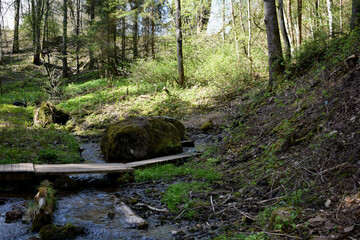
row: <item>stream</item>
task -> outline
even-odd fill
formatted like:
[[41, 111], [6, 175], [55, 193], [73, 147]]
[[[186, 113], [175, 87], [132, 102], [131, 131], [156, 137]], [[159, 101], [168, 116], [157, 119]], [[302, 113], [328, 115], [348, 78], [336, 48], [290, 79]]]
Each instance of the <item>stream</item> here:
[[[116, 208], [113, 199], [116, 196], [125, 201], [125, 199], [135, 199], [134, 201], [145, 203], [157, 208], [164, 208], [163, 204], [159, 201], [149, 200], [151, 195], [160, 196], [160, 192], [166, 189], [168, 184], [159, 182], [158, 183], [136, 184], [122, 187], [107, 189], [98, 189], [88, 188], [79, 192], [59, 194], [57, 196], [57, 207], [54, 213], [53, 219], [53, 223], [59, 225], [70, 223], [85, 228], [86, 235], [77, 237], [78, 240], [89, 239], [101, 239], [105, 240], [109, 239], [178, 239], [177, 233], [182, 231], [180, 225], [174, 225], [162, 220], [159, 213], [143, 208], [137, 207], [132, 209], [149, 223], [148, 229], [142, 230], [132, 228], [126, 224], [123, 213]], [[5, 223], [5, 216], [6, 212], [11, 211], [13, 207], [19, 207], [25, 209], [27, 199], [32, 200], [34, 195], [29, 194], [24, 196], [0, 196], [0, 240], [22, 240], [37, 239], [37, 234], [30, 232], [30, 224], [22, 223], [21, 220], [9, 223]], [[89, 141], [82, 144], [82, 156], [85, 160], [85, 162], [100, 163], [104, 162], [100, 150], [99, 143], [95, 141]], [[104, 178], [102, 174], [85, 174], [72, 176], [72, 178], [86, 182], [90, 182], [94, 179]], [[192, 147], [184, 151], [195, 151]], [[199, 144], [200, 148], [205, 146]]]

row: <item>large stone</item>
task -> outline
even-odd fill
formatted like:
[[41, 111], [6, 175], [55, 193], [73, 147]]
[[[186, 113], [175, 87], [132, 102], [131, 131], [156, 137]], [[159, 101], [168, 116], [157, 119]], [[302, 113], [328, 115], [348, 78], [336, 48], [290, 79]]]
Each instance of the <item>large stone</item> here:
[[81, 227], [79, 227], [69, 224], [63, 226], [59, 226], [51, 224], [43, 226], [40, 230], [39, 234], [41, 237], [41, 239], [48, 240], [57, 240], [70, 239], [74, 239], [78, 236], [80, 235], [84, 235], [85, 233], [84, 229]]
[[62, 109], [55, 106], [49, 102], [45, 102], [47, 103], [42, 103], [40, 106], [35, 109], [34, 116], [34, 124], [38, 126], [43, 126], [43, 127], [49, 124], [54, 123], [65, 125], [66, 123], [70, 118], [70, 116], [68, 112]]
[[161, 118], [143, 117], [138, 117], [136, 118], [131, 118], [123, 120], [112, 125], [106, 130], [100, 145], [102, 153], [103, 153], [108, 161], [117, 162], [127, 162], [140, 160], [162, 156], [179, 153], [182, 152], [181, 141], [181, 134], [177, 128], [170, 122]]

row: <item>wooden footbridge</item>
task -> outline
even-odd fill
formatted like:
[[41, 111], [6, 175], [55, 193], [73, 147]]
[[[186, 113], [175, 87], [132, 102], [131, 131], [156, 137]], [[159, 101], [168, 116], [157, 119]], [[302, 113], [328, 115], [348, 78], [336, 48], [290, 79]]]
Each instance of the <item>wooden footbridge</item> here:
[[199, 153], [184, 153], [180, 154], [162, 157], [139, 161], [127, 163], [94, 163], [72, 164], [38, 164], [28, 163], [10, 164], [6, 164], [0, 165], [0, 181], [19, 180], [23, 180], [30, 179], [37, 176], [56, 175], [60, 175], [65, 174], [69, 175], [74, 174], [87, 174], [110, 173], [125, 173], [134, 171], [135, 168], [139, 168], [157, 164], [170, 163], [181, 161], [183, 161], [191, 157], [199, 156]]

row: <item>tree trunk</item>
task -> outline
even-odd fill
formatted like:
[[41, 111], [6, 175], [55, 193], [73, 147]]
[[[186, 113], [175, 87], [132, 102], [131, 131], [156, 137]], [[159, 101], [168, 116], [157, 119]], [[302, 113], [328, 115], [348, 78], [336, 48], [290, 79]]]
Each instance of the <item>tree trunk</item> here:
[[327, 4], [328, 18], [329, 31], [329, 35], [332, 37], [334, 36], [333, 29], [334, 26], [333, 21], [332, 6], [332, 0], [327, 0]]
[[223, 41], [225, 41], [225, 37], [226, 23], [225, 8], [225, 0], [222, 0], [222, 37]]
[[175, 0], [176, 16], [176, 21], [177, 49], [178, 67], [178, 71], [179, 77], [178, 84], [181, 86], [183, 86], [185, 82], [184, 70], [183, 61], [182, 39], [182, 31], [181, 12], [181, 4], [180, 0]]
[[133, 57], [135, 60], [138, 56], [138, 6], [136, 6], [134, 15], [134, 19], [133, 34]]
[[15, 12], [14, 29], [13, 46], [12, 52], [14, 53], [18, 53], [19, 51], [19, 28], [20, 10], [20, 0], [15, 0], [14, 5], [15, 3]]
[[[38, 0], [35, 2], [37, 3], [33, 5], [34, 7], [32, 13], [36, 15], [33, 16], [34, 38], [34, 49], [33, 64], [37, 65], [41, 65], [40, 52], [41, 54], [41, 47], [40, 43], [41, 39], [41, 25], [44, 8], [43, 0]], [[31, 1], [34, 2], [34, 0]]]
[[153, 59], [155, 59], [155, 17], [154, 10], [155, 6], [153, 4], [151, 12], [151, 54]]
[[302, 43], [302, 0], [298, 0], [297, 2], [298, 4], [297, 8], [298, 6], [298, 41], [299, 47]]
[[46, 0], [45, 13], [44, 25], [43, 30], [43, 34], [42, 39], [43, 37], [42, 44], [42, 51], [43, 53], [46, 48], [46, 37], [48, 37], [47, 33], [48, 31], [48, 20], [50, 8], [50, 0]]
[[286, 28], [284, 16], [283, 4], [283, 0], [278, 0], [278, 10], [280, 26], [281, 31], [285, 47], [285, 57], [287, 61], [289, 61], [291, 57], [291, 47], [288, 35]]
[[76, 24], [75, 28], [76, 40], [76, 65], [77, 73], [78, 75], [80, 71], [79, 60], [80, 42], [79, 40], [80, 26], [80, 0], [76, 0]]
[[276, 11], [276, 7], [275, 0], [264, 0], [265, 20], [268, 47], [269, 63], [269, 90], [273, 90], [275, 87], [275, 83], [280, 80], [281, 76], [284, 71], [283, 58], [281, 44], [279, 31]]
[[[95, 16], [95, 6], [96, 0], [91, 0], [90, 5], [90, 20], [89, 24], [90, 26], [90, 30], [93, 31], [92, 27], [93, 27]], [[95, 62], [94, 55], [93, 51], [92, 46], [93, 45], [89, 44], [89, 69], [92, 70], [94, 69]]]
[[122, 17], [121, 20], [121, 48], [122, 46], [121, 57], [123, 62], [126, 61], [126, 24], [125, 17]]
[[108, 58], [108, 75], [117, 75], [117, 66], [118, 62], [117, 57], [116, 36], [117, 36], [116, 25], [116, 17], [115, 13], [116, 11], [116, 7], [112, 6], [113, 7], [109, 6], [108, 19], [108, 54], [107, 52]]
[[344, 31], [343, 30], [343, 0], [340, 0], [339, 5], [340, 5], [339, 9], [340, 13], [339, 12], [340, 18], [339, 16], [340, 20], [339, 18], [340, 22], [340, 32]]
[[292, 46], [295, 47], [296, 45], [296, 39], [294, 31], [294, 25], [292, 15], [292, 0], [289, 0], [288, 3], [289, 7], [288, 5], [288, 22], [289, 28], [288, 26], [289, 32], [289, 33], [291, 37]]
[[64, 78], [68, 76], [67, 70], [68, 66], [67, 59], [67, 23], [68, 19], [67, 12], [67, 0], [63, 0], [63, 39], [62, 58], [62, 64], [63, 62], [62, 71], [62, 75]]
[[352, 3], [352, 12], [350, 25], [350, 29], [353, 30], [360, 25], [360, 0], [353, 0]]
[[[0, 65], [2, 65], [3, 61], [3, 54], [2, 39], [2, 27], [1, 22], [2, 22], [0, 19]], [[2, 20], [2, 4], [1, 0], [0, 1], [0, 17]], [[1, 86], [1, 96], [2, 94], [2, 84]], [[1, 83], [1, 78], [0, 80], [0, 85]]]
[[231, 15], [232, 19], [232, 30], [234, 33], [234, 38], [238, 61], [240, 61], [240, 60], [239, 43], [237, 34], [237, 30], [235, 20], [235, 15], [233, 5], [233, 0], [230, 0]]
[[253, 62], [251, 52], [251, 20], [251, 7], [250, 0], [248, 0], [247, 8], [248, 16], [248, 48], [247, 52], [248, 54], [248, 58], [250, 62], [250, 80], [252, 80], [253, 68]]

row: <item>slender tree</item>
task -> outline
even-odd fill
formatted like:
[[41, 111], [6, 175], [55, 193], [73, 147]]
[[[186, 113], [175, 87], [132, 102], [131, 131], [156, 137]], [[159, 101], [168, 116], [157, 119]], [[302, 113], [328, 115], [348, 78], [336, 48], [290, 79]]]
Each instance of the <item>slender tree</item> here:
[[[2, 65], [3, 61], [3, 53], [2, 38], [2, 4], [1, 0], [0, 1], [0, 65]], [[2, 88], [1, 89], [2, 91]]]
[[80, 70], [79, 59], [80, 43], [79, 39], [80, 27], [80, 0], [76, 0], [76, 23], [75, 27], [76, 41], [76, 64], [77, 74], [79, 74]]
[[13, 45], [12, 53], [18, 53], [19, 51], [19, 28], [20, 10], [20, 0], [15, 0], [14, 2], [15, 10], [14, 27]]
[[68, 76], [67, 70], [68, 66], [67, 57], [67, 26], [68, 22], [67, 9], [67, 0], [63, 0], [63, 37], [62, 56], [62, 64], [63, 62], [62, 70], [62, 74], [64, 78]]
[[352, 12], [350, 25], [350, 29], [353, 30], [357, 27], [360, 26], [360, 0], [353, 0], [352, 3]]
[[334, 26], [333, 19], [333, 15], [332, 4], [333, 6], [332, 0], [327, 0], [327, 7], [328, 17], [329, 33], [329, 34], [332, 38], [334, 34], [333, 32]]
[[182, 40], [182, 30], [181, 11], [181, 4], [180, 0], [175, 0], [176, 18], [176, 29], [177, 45], [177, 49], [178, 67], [178, 71], [179, 77], [178, 84], [182, 86], [185, 84], [184, 68], [183, 63], [183, 59]]
[[[95, 19], [95, 10], [96, 0], [90, 0], [89, 12], [90, 18], [89, 24], [90, 32], [89, 30], [90, 36], [89, 35], [90, 39], [92, 34], [93, 28], [93, 27]], [[89, 69], [92, 70], [94, 69], [95, 62], [93, 48], [92, 44], [89, 44]]]
[[284, 15], [283, 4], [283, 0], [278, 0], [278, 10], [280, 26], [281, 31], [283, 40], [285, 47], [285, 56], [286, 60], [289, 60], [291, 57], [291, 47], [290, 42], [286, 28]]
[[267, 37], [268, 48], [269, 62], [269, 89], [273, 91], [275, 81], [278, 81], [281, 77], [281, 75], [284, 71], [283, 58], [281, 44], [279, 31], [277, 17], [275, 0], [264, 0], [265, 21]]
[[226, 17], [225, 13], [226, 15], [225, 6], [225, 0], [222, 0], [222, 37], [223, 41], [225, 41], [225, 37], [226, 25]]
[[138, 56], [138, 14], [139, 16], [138, 7], [138, 1], [135, 0], [135, 1], [132, 8], [134, 16], [133, 31], [133, 57], [135, 60]]
[[237, 58], [239, 62], [240, 60], [239, 43], [237, 33], [237, 31], [235, 19], [235, 14], [233, 4], [233, 0], [230, 0], [230, 6], [232, 21], [232, 27], [234, 34], [234, 40], [237, 54]]
[[302, 43], [302, 0], [298, 0], [297, 3], [298, 3], [297, 7], [298, 15], [298, 45], [300, 46]]
[[31, 19], [33, 31], [33, 47], [34, 51], [33, 60], [33, 64], [37, 65], [41, 65], [40, 52], [41, 54], [41, 46], [40, 42], [41, 36], [41, 28], [44, 11], [44, 0], [31, 0]]

